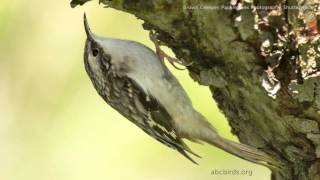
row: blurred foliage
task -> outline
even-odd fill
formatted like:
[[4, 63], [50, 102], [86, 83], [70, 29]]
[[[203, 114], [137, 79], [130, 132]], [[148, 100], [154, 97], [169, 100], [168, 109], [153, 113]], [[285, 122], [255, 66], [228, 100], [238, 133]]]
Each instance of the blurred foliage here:
[[[71, 9], [68, 1], [47, 1], [33, 0], [29, 1], [9, 0], [2, 0], [0, 8], [0, 135], [0, 179], [7, 180], [53, 180], [110, 179], [114, 180], [127, 179], [135, 180], [152, 179], [187, 179], [218, 179], [227, 180], [236, 178], [240, 180], [261, 179], [269, 179], [269, 171], [265, 168], [250, 163], [206, 145], [201, 145], [188, 142], [193, 150], [202, 156], [198, 161], [201, 166], [196, 166], [177, 153], [152, 139], [104, 103], [94, 90], [84, 70], [82, 57], [85, 38], [82, 21], [83, 12], [86, 11], [93, 31], [100, 35], [138, 41], [154, 49], [153, 45], [148, 38], [148, 32], [144, 31], [141, 26], [142, 22], [131, 15], [110, 9], [104, 9], [95, 2], [89, 2], [83, 7]], [[209, 119], [224, 136], [237, 140], [231, 134], [227, 122], [214, 103], [207, 87], [201, 87], [190, 79], [186, 71], [178, 71], [170, 67], [183, 85], [192, 99], [195, 107]], [[236, 177], [231, 175], [215, 176], [210, 174], [213, 169], [244, 169], [253, 171], [252, 176], [245, 175]]]

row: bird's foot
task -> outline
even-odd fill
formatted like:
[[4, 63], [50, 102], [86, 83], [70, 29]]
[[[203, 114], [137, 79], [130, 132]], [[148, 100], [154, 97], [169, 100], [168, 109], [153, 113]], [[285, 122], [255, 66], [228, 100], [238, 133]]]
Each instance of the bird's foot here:
[[185, 67], [192, 65], [192, 63], [187, 64], [178, 59], [172, 57], [166, 54], [160, 47], [161, 46], [157, 37], [156, 33], [154, 31], [150, 31], [149, 37], [150, 35], [150, 40], [153, 42], [156, 48], [156, 53], [161, 61], [163, 63], [166, 58], [170, 64], [175, 68], [179, 70], [184, 70], [184, 68], [181, 68], [177, 67], [175, 63], [180, 64], [178, 65], [187, 66]]

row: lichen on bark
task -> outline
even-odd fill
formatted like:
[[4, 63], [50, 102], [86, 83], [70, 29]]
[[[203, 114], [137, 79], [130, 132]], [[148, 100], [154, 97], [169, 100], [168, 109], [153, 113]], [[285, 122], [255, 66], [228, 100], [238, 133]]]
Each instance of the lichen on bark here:
[[[273, 171], [272, 178], [276, 180], [307, 180], [320, 179], [320, 133], [319, 129], [320, 119], [320, 55], [318, 26], [319, 16], [319, 1], [315, 0], [306, 1], [298, 0], [254, 0], [231, 0], [230, 2], [222, 0], [179, 0], [175, 1], [171, 0], [100, 0], [100, 2], [110, 7], [133, 14], [144, 21], [143, 27], [147, 30], [155, 30], [158, 34], [158, 39], [165, 45], [171, 48], [178, 58], [193, 65], [187, 67], [191, 77], [201, 84], [209, 87], [218, 106], [226, 116], [234, 134], [238, 136], [240, 142], [256, 147], [271, 155], [284, 164], [284, 168], [280, 171]], [[84, 3], [88, 0], [72, 0], [72, 6]], [[271, 88], [272, 94], [275, 99], [271, 98], [266, 91], [266, 85]], [[273, 9], [264, 9], [259, 7], [277, 7]], [[272, 88], [280, 85], [276, 90]], [[263, 87], [262, 82], [267, 83]]]

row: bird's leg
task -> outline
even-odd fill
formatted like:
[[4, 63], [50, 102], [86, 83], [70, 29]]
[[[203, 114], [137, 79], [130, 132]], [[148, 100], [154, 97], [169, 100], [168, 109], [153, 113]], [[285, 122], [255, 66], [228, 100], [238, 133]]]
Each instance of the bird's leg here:
[[181, 60], [174, 58], [168, 55], [160, 48], [160, 44], [159, 41], [156, 36], [157, 36], [155, 32], [154, 31], [150, 31], [150, 35], [149, 33], [150, 39], [154, 44], [156, 48], [156, 53], [161, 61], [164, 62], [165, 59], [167, 59], [171, 65], [175, 68], [179, 70], [185, 70], [181, 68], [180, 68], [175, 65], [175, 63], [185, 66], [189, 66], [193, 63], [187, 64], [183, 63]]

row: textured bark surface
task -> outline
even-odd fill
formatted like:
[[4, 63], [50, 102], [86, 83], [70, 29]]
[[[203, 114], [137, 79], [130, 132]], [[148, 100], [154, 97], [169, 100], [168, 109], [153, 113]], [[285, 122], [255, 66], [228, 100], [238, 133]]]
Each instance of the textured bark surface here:
[[[213, 97], [227, 118], [234, 134], [239, 137], [240, 142], [259, 148], [275, 157], [285, 165], [283, 170], [279, 172], [273, 171], [272, 178], [276, 180], [320, 180], [320, 79], [319, 75], [320, 53], [317, 25], [318, 17], [317, 0], [305, 2], [297, 0], [278, 1], [274, 0], [259, 0], [251, 2], [216, 0], [207, 1], [203, 0], [147, 0], [101, 0], [102, 3], [116, 9], [128, 12], [145, 21], [144, 28], [148, 30], [154, 30], [159, 33], [158, 38], [163, 44], [171, 48], [176, 56], [187, 63], [194, 62], [188, 68], [191, 77], [201, 84], [210, 87]], [[228, 9], [230, 3], [237, 7], [241, 5], [250, 7], [269, 6], [295, 6], [300, 8], [282, 8], [275, 10], [244, 8], [242, 10]], [[74, 0], [71, 5], [82, 4], [88, 0]], [[308, 6], [317, 8], [301, 8]]]

